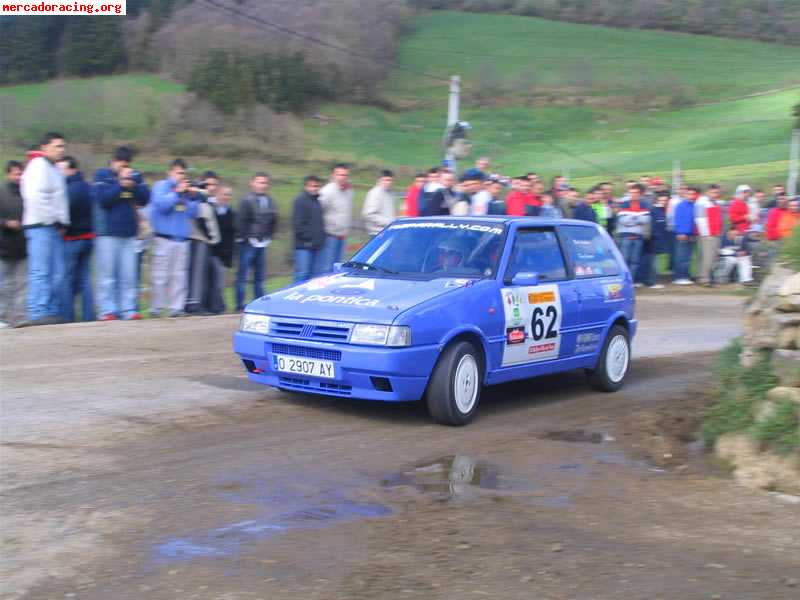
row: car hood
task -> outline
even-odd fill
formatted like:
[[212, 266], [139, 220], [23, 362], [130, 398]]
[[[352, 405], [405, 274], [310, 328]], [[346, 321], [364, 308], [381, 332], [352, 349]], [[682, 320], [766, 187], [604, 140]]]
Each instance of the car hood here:
[[427, 281], [383, 278], [352, 277], [342, 273], [313, 279], [307, 282], [272, 293], [249, 304], [246, 311], [293, 318], [306, 318], [318, 320], [330, 320], [363, 323], [391, 324], [398, 315], [410, 308], [435, 297], [473, 285], [476, 279], [439, 278]]

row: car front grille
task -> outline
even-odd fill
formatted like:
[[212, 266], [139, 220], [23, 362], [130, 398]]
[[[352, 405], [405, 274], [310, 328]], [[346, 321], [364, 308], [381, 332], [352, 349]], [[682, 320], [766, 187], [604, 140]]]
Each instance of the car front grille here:
[[332, 361], [340, 361], [342, 357], [341, 351], [327, 349], [306, 347], [277, 343], [271, 343], [271, 350], [273, 354], [278, 354], [298, 357], [309, 358]]
[[350, 333], [351, 325], [347, 323], [331, 322], [319, 322], [283, 319], [273, 319], [270, 328], [270, 334], [281, 337], [287, 337], [332, 342], [347, 343]]

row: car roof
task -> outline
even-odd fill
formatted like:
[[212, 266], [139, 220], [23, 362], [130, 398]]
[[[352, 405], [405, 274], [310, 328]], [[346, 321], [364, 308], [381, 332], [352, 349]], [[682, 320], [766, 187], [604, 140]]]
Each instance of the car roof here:
[[589, 221], [561, 218], [523, 217], [500, 215], [487, 215], [485, 216], [440, 216], [418, 217], [403, 217], [399, 219], [405, 222], [410, 221], [416, 221], [451, 222], [456, 221], [470, 223], [494, 223], [503, 224], [516, 223], [520, 226], [544, 226], [567, 225], [576, 225], [592, 227], [596, 227], [597, 224]]

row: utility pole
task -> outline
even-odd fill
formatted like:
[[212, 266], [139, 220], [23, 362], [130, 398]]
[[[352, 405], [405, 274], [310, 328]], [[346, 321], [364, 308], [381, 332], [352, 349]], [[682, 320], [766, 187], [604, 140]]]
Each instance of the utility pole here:
[[[450, 77], [449, 96], [447, 123], [448, 130], [458, 122], [459, 118], [460, 92], [460, 76], [456, 75]], [[457, 172], [457, 164], [455, 158], [452, 154], [448, 153], [445, 157], [447, 165], [453, 172]]]
[[788, 195], [791, 199], [797, 195], [798, 176], [800, 171], [800, 129], [794, 129], [792, 135], [789, 165], [789, 172], [786, 189]]

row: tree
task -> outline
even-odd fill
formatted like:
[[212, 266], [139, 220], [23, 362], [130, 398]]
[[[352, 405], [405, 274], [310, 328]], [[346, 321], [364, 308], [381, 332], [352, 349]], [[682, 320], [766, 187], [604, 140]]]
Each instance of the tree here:
[[122, 38], [123, 34], [120, 20], [114, 17], [100, 16], [77, 16], [70, 18], [64, 39], [63, 52], [63, 70], [65, 74], [81, 76], [87, 76], [112, 73], [125, 66], [126, 60]]

